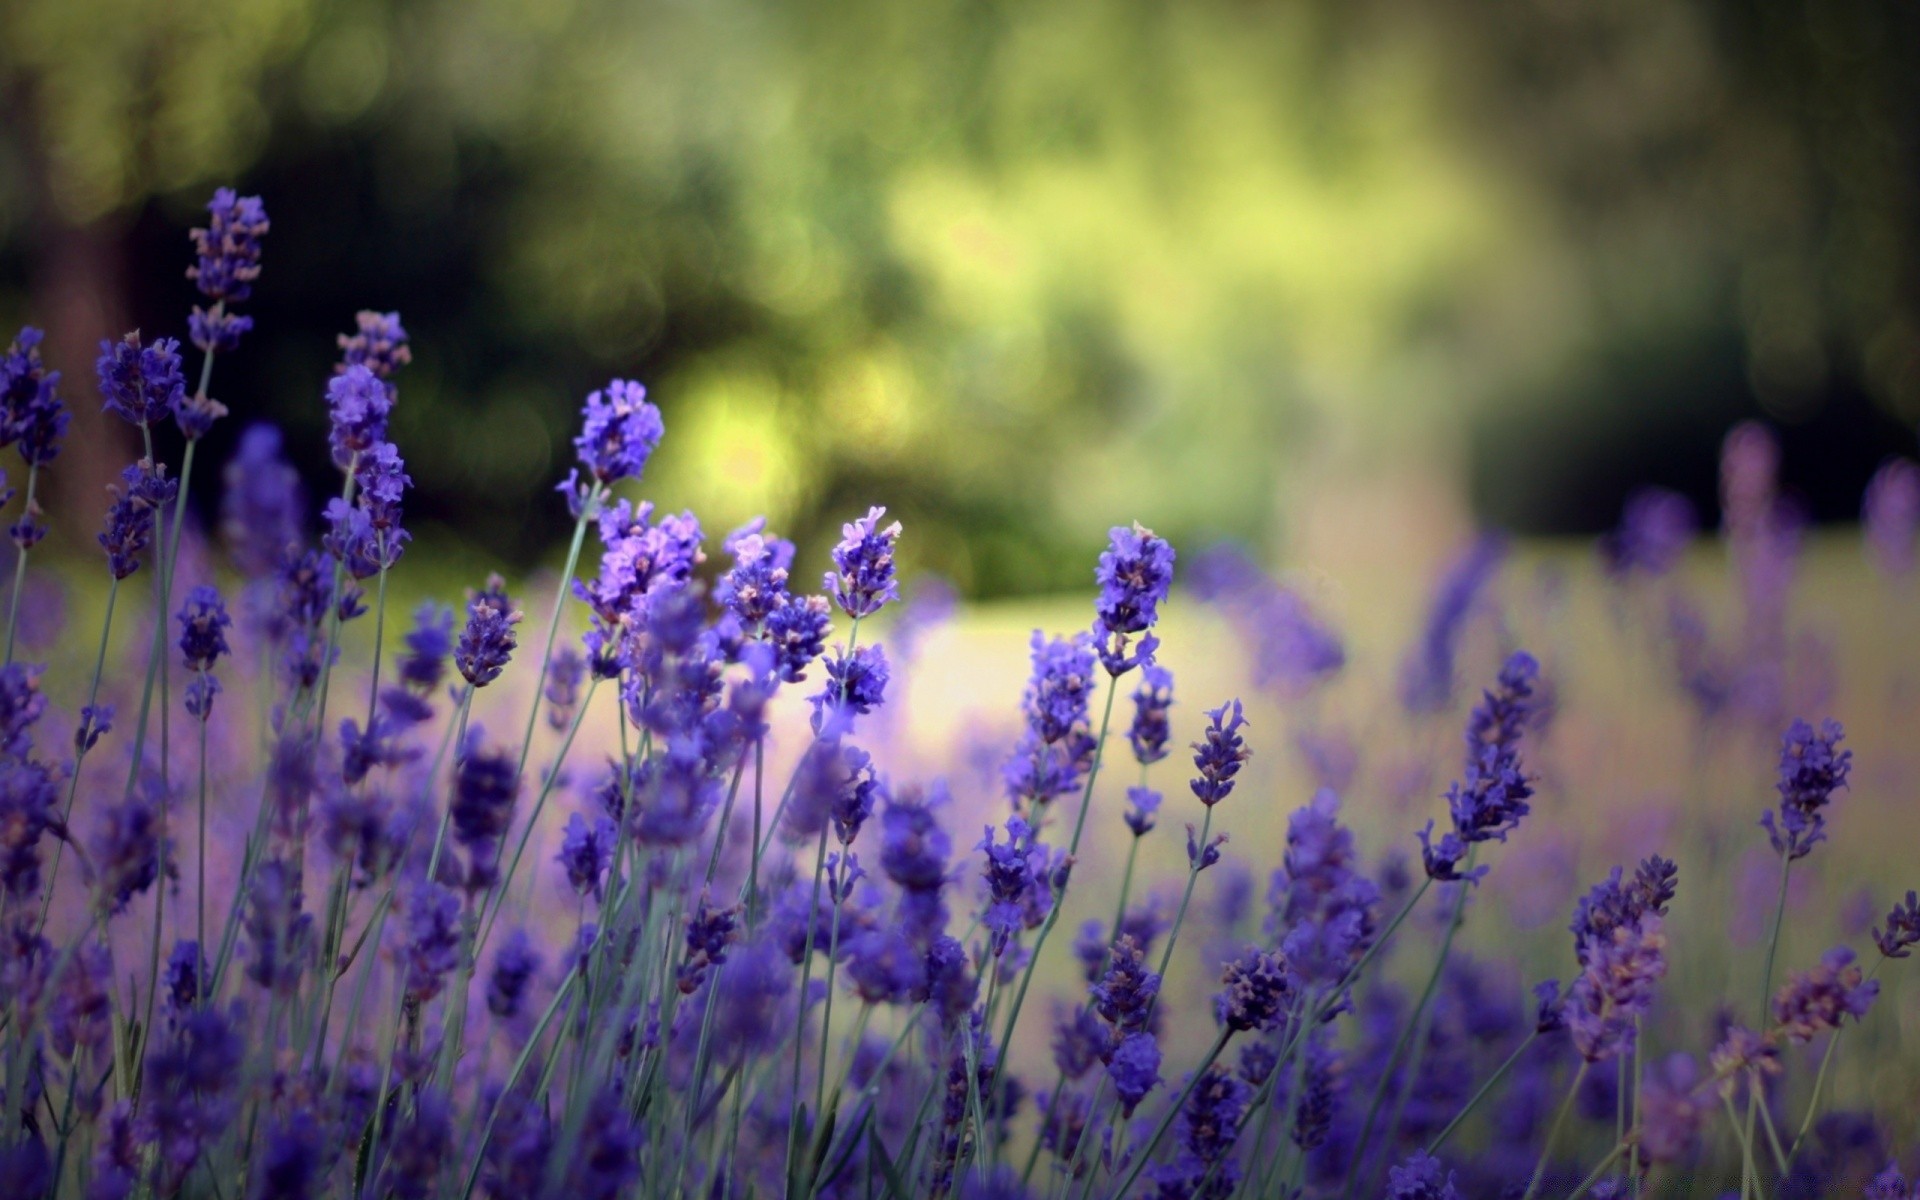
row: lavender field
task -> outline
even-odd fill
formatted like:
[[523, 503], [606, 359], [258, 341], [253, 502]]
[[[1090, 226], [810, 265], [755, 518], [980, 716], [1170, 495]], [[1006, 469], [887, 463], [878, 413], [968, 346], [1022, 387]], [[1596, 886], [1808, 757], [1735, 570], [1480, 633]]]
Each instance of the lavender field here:
[[[222, 365], [253, 345], [248, 303], [274, 244], [262, 200], [221, 189], [183, 259], [203, 301], [178, 324], [102, 344], [95, 378], [59, 377], [22, 329], [0, 376], [0, 438], [18, 450], [0, 729], [0, 1197], [1241, 1197], [1914, 1196], [1920, 1148], [1914, 780], [1920, 777], [1920, 614], [1915, 612], [1920, 466], [1894, 459], [1873, 476], [1859, 530], [1810, 529], [1781, 474], [1779, 434], [1754, 422], [1727, 431], [1718, 512], [1646, 489], [1601, 543], [1512, 541], [1490, 531], [1416, 561], [1352, 569], [1267, 560], [1224, 539], [1174, 545], [1140, 523], [1086, 532], [1082, 589], [1047, 600], [968, 605], [895, 561], [915, 536], [871, 496], [832, 546], [796, 546], [758, 520], [728, 531], [649, 503], [648, 460], [675, 432], [639, 382], [617, 379], [583, 398], [573, 472], [548, 494], [574, 529], [561, 572], [443, 586], [444, 569], [408, 555], [409, 447], [388, 438], [413, 357], [400, 313], [362, 312], [311, 391], [338, 474], [336, 495], [307, 496], [279, 431], [220, 401]], [[72, 411], [106, 407], [147, 449], [98, 512], [100, 556], [84, 560], [37, 551]], [[196, 453], [217, 421], [249, 426], [226, 463]], [[188, 493], [220, 496], [212, 528], [189, 520]]]

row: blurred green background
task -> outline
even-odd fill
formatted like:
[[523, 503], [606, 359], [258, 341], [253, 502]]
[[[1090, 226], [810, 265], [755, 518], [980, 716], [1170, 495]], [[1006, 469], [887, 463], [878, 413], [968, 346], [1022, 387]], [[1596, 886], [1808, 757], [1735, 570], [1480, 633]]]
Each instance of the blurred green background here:
[[670, 426], [645, 490], [721, 529], [760, 511], [804, 539], [879, 501], [910, 522], [910, 569], [938, 569], [976, 597], [1081, 586], [1099, 529], [1137, 515], [1181, 543], [1229, 533], [1312, 558], [1388, 554], [1487, 522], [1526, 533], [1589, 532], [1610, 522], [1632, 483], [1663, 482], [1710, 502], [1718, 437], [1733, 420], [1762, 415], [1783, 429], [1786, 479], [1821, 520], [1851, 519], [1865, 478], [1884, 454], [1910, 452], [1920, 409], [1920, 74], [1920, 9], [1911, 4], [1535, 0], [1490, 8], [1462, 0], [836, 3], [290, 0], [12, 0], [0, 12], [0, 318], [44, 324], [83, 419], [55, 480], [67, 536], [91, 535], [103, 482], [132, 449], [96, 418], [90, 364], [97, 339], [131, 326], [178, 335], [190, 300], [185, 231], [219, 182], [263, 194], [273, 220], [251, 339], [220, 370], [215, 393], [240, 416], [217, 433], [216, 462], [249, 416], [282, 422], [319, 495], [328, 491], [320, 387], [356, 308], [400, 309], [416, 343], [393, 431], [418, 485], [409, 513], [425, 544], [472, 545], [518, 569], [553, 555], [567, 516], [548, 488], [565, 470], [579, 397], [614, 373], [646, 380]]

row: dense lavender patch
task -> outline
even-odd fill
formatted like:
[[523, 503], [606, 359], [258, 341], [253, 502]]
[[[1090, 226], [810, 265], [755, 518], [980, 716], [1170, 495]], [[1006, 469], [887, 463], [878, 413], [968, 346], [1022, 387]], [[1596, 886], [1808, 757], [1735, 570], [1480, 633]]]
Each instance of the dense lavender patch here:
[[[196, 387], [172, 337], [105, 342], [95, 371], [102, 401], [144, 436], [105, 512], [102, 646], [90, 678], [69, 683], [17, 658], [14, 631], [41, 522], [34, 483], [56, 460], [68, 413], [29, 327], [0, 359], [0, 436], [29, 467], [0, 683], [0, 1193], [10, 1197], [1060, 1197], [1393, 1197], [1677, 1195], [1701, 1183], [1750, 1195], [1912, 1197], [1888, 1138], [1915, 1133], [1907, 1114], [1828, 1111], [1830, 1065], [1880, 1028], [1884, 972], [1920, 943], [1913, 891], [1815, 960], [1788, 900], [1836, 829], [1835, 796], [1855, 782], [1841, 724], [1785, 712], [1797, 519], [1777, 493], [1778, 446], [1757, 426], [1734, 431], [1722, 465], [1741, 628], [1724, 638], [1678, 577], [1697, 523], [1678, 496], [1643, 493], [1600, 549], [1610, 612], [1632, 635], [1665, 634], [1651, 663], [1696, 712], [1698, 737], [1774, 778], [1776, 807], [1688, 839], [1662, 826], [1658, 851], [1554, 901], [1571, 934], [1517, 939], [1494, 903], [1554, 866], [1559, 825], [1616, 796], [1583, 793], [1556, 741], [1563, 656], [1518, 650], [1499, 588], [1508, 545], [1482, 536], [1452, 560], [1369, 725], [1329, 698], [1367, 659], [1299, 592], [1233, 549], [1202, 554], [1182, 582], [1173, 545], [1140, 523], [1116, 527], [1088, 562], [1088, 625], [1031, 634], [1028, 678], [1003, 726], [933, 760], [903, 744], [923, 641], [951, 594], [901, 604], [903, 524], [877, 505], [846, 523], [817, 591], [796, 590], [796, 547], [755, 519], [711, 547], [699, 519], [633, 496], [669, 429], [642, 384], [619, 378], [586, 396], [564, 499], [578, 524], [563, 579], [521, 608], [498, 577], [386, 634], [389, 575], [402, 567], [409, 474], [389, 429], [413, 346], [398, 313], [360, 312], [316, 390], [340, 491], [314, 510], [269, 426], [247, 429], [223, 474], [220, 573], [182, 531], [198, 442], [226, 410], [208, 396], [215, 355], [241, 353], [269, 226], [262, 200], [221, 189], [194, 235]], [[1222, 614], [1269, 709], [1231, 698], [1201, 709], [1161, 656], [1162, 617], [1192, 594]], [[1721, 857], [1748, 853], [1776, 888], [1737, 903], [1766, 944], [1735, 958], [1681, 919]], [[1865, 499], [1868, 551], [1891, 587], [1911, 577], [1920, 469], [1889, 463]], [[1277, 802], [1266, 747], [1291, 747], [1318, 787]], [[1736, 995], [1680, 993], [1693, 962], [1725, 965]], [[113, 623], [146, 617], [145, 656], [109, 660]], [[178, 466], [156, 459], [150, 434], [171, 417], [188, 441]], [[1153, 879], [1142, 849], [1186, 856], [1175, 887]], [[145, 564], [168, 608], [120, 586]], [[1465, 680], [1483, 689], [1464, 715], [1453, 708]]]

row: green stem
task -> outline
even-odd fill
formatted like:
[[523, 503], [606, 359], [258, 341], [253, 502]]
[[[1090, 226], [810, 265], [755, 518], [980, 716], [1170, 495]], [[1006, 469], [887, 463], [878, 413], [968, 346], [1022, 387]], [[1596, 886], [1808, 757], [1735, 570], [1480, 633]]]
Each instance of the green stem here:
[[1549, 1164], [1554, 1147], [1571, 1112], [1578, 1094], [1591, 1065], [1583, 1061], [1550, 1127], [1528, 1187], [1521, 1200], [1531, 1200], [1537, 1193]]
[[[800, 1085], [804, 1044], [805, 1011], [810, 984], [815, 928], [818, 922], [818, 905], [821, 881], [824, 871], [827, 826], [823, 825], [819, 833], [805, 939], [803, 944], [802, 973], [798, 995], [799, 1010], [794, 1043], [790, 1089], [791, 1102], [800, 1107]], [[794, 1159], [802, 1122], [797, 1106], [791, 1117], [782, 1180], [793, 1180]]]
[[[18, 611], [23, 590], [29, 551], [25, 545], [19, 545], [8, 615], [5, 654], [5, 663], [10, 666], [14, 658]], [[32, 521], [35, 510], [35, 495], [39, 465], [37, 461], [30, 464], [26, 488], [22, 521]]]
[[1533, 1043], [1538, 1036], [1538, 1030], [1529, 1033], [1501, 1065], [1487, 1079], [1462, 1109], [1435, 1137], [1429, 1144], [1426, 1151], [1430, 1155], [1435, 1155], [1459, 1125], [1471, 1115], [1480, 1103]]
[[[207, 767], [207, 728], [210, 711], [202, 714], [199, 722], [198, 743], [198, 822], [196, 954], [204, 956], [206, 952], [206, 892], [208, 772]], [[208, 999], [206, 973], [196, 961], [196, 979], [200, 980], [200, 993], [197, 999], [203, 1002]], [[200, 671], [204, 691], [207, 672], [204, 666]]]
[[595, 481], [576, 519], [563, 572], [555, 593], [545, 641], [541, 654], [518, 762], [517, 771], [524, 773], [537, 723], [552, 652], [561, 621], [566, 597], [577, 569], [587, 527], [604, 493], [602, 484]]
[[484, 1152], [497, 1119], [501, 1105], [512, 1102], [512, 1090], [526, 1066], [550, 1023], [570, 993], [578, 972], [577, 962], [568, 972], [515, 1061], [500, 1091], [500, 1100], [492, 1107], [478, 1143], [471, 1152], [472, 1163], [462, 1192], [463, 1198], [471, 1195], [484, 1159]]
[[1151, 1137], [1137, 1152], [1132, 1166], [1114, 1195], [1118, 1197], [1125, 1197], [1144, 1169], [1158, 1145], [1200, 1081], [1225, 1048], [1232, 1034], [1232, 1029], [1222, 1029], [1174, 1102], [1159, 1121]]
[[[120, 579], [114, 578], [110, 583], [97, 653], [84, 714], [97, 705]], [[47, 879], [41, 912], [34, 931], [44, 930], [55, 892], [55, 886], [67, 841], [64, 837], [56, 841]], [[62, 829], [70, 829], [81, 772], [89, 748], [77, 745], [75, 761], [62, 814]], [[91, 716], [83, 716], [83, 720], [91, 720]]]
[[[1458, 885], [1458, 891], [1442, 945], [1416, 1008], [1403, 1026], [1389, 1057], [1383, 1065], [1381, 1076], [1373, 1094], [1341, 1193], [1343, 1198], [1351, 1195], [1382, 1103], [1391, 1084], [1394, 1070], [1413, 1037], [1417, 1027], [1421, 1026], [1426, 1009], [1437, 989], [1471, 885], [1463, 880]], [[1467, 866], [1470, 873], [1478, 850], [1477, 844], [1469, 851]]]

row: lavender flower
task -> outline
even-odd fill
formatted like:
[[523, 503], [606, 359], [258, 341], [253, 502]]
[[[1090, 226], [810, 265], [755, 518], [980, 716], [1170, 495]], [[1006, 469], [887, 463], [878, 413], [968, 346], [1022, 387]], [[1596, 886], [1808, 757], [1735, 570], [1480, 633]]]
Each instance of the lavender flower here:
[[312, 916], [303, 911], [302, 875], [298, 865], [274, 858], [257, 867], [247, 899], [243, 927], [249, 942], [248, 978], [261, 987], [282, 994], [291, 994], [296, 988], [312, 949]]
[[1284, 954], [1249, 947], [1226, 965], [1222, 978], [1223, 989], [1215, 998], [1216, 1018], [1231, 1031], [1272, 1029], [1288, 1011], [1298, 990], [1298, 982]]
[[1168, 714], [1173, 702], [1173, 677], [1170, 671], [1156, 664], [1149, 664], [1143, 669], [1141, 681], [1132, 696], [1136, 711], [1127, 737], [1136, 759], [1143, 767], [1164, 759], [1171, 732]]
[[352, 365], [329, 380], [326, 391], [331, 426], [330, 443], [334, 464], [342, 471], [353, 470], [357, 457], [386, 439], [387, 423], [395, 400], [386, 383], [366, 365]]
[[678, 987], [683, 995], [689, 995], [698, 990], [709, 969], [726, 962], [728, 946], [735, 940], [739, 911], [737, 907], [715, 908], [703, 896], [694, 912], [687, 917], [685, 934], [686, 952], [677, 970]]
[[1510, 656], [1502, 670], [1496, 687], [1485, 693], [1468, 720], [1466, 770], [1461, 780], [1450, 786], [1447, 797], [1453, 828], [1434, 843], [1431, 822], [1419, 833], [1428, 877], [1440, 881], [1477, 880], [1486, 872], [1484, 867], [1465, 872], [1459, 869], [1473, 844], [1505, 838], [1530, 811], [1531, 781], [1521, 768], [1518, 745], [1523, 730], [1534, 719], [1538, 666], [1531, 656], [1522, 651]]
[[[143, 893], [159, 879], [167, 821], [162, 797], [143, 785], [138, 787], [121, 802], [103, 807], [92, 850], [96, 873], [95, 888], [107, 912], [115, 914], [125, 911], [133, 896]], [[165, 854], [168, 870], [173, 870], [173, 855]]]
[[1805, 856], [1826, 837], [1824, 811], [1835, 792], [1847, 786], [1852, 754], [1837, 747], [1845, 734], [1839, 722], [1828, 719], [1817, 732], [1804, 721], [1796, 720], [1783, 735], [1777, 789], [1781, 798], [1778, 813], [1764, 813], [1760, 823], [1767, 830], [1775, 852], [1791, 861]]
[[1686, 1160], [1694, 1153], [1702, 1126], [1713, 1111], [1710, 1102], [1699, 1096], [1700, 1078], [1698, 1067], [1691, 1055], [1676, 1052], [1648, 1073], [1639, 1093], [1642, 1156], [1651, 1163], [1674, 1163]]
[[826, 679], [822, 691], [809, 698], [813, 713], [811, 720], [815, 733], [825, 735], [828, 730], [843, 732], [850, 728], [854, 717], [868, 714], [883, 703], [890, 672], [886, 655], [879, 645], [858, 646], [850, 655], [842, 648], [826, 664]]
[[1190, 579], [1196, 597], [1219, 610], [1229, 619], [1251, 661], [1250, 670], [1255, 683], [1286, 698], [1300, 697], [1339, 674], [1347, 662], [1346, 651], [1338, 632], [1315, 612], [1305, 595], [1274, 580], [1240, 549], [1224, 543], [1204, 551], [1195, 564]]
[[1241, 702], [1237, 699], [1207, 713], [1209, 724], [1204, 733], [1204, 740], [1193, 744], [1195, 768], [1199, 773], [1190, 785], [1193, 792], [1207, 807], [1215, 805], [1232, 791], [1235, 777], [1243, 764], [1252, 755], [1238, 732], [1245, 724]]
[[1460, 1192], [1455, 1188], [1453, 1172], [1446, 1171], [1441, 1162], [1426, 1152], [1416, 1150], [1411, 1156], [1388, 1171], [1386, 1200], [1460, 1200]]
[[831, 622], [828, 602], [822, 596], [784, 597], [772, 610], [766, 620], [767, 637], [776, 650], [779, 677], [784, 682], [793, 683], [803, 681], [808, 666], [821, 654]]
[[541, 956], [525, 930], [516, 928], [507, 935], [497, 954], [487, 988], [487, 1006], [490, 1013], [503, 1020], [511, 1020], [523, 1012], [528, 986], [541, 968]]
[[425, 697], [432, 694], [445, 677], [447, 661], [453, 649], [452, 627], [453, 613], [452, 608], [427, 600], [415, 611], [414, 626], [404, 638], [406, 650], [398, 659], [398, 676], [403, 687], [416, 696]]
[[520, 780], [513, 752], [503, 747], [486, 747], [483, 732], [477, 725], [470, 729], [457, 766], [449, 816], [455, 841], [469, 850], [470, 860], [466, 884], [469, 891], [483, 891], [496, 881], [501, 842], [511, 825], [514, 806], [519, 794]]
[[1108, 1076], [1112, 1082], [1124, 1116], [1130, 1117], [1138, 1105], [1160, 1081], [1158, 1073], [1161, 1062], [1161, 1054], [1157, 1041], [1151, 1033], [1139, 1032], [1122, 1037], [1106, 1057]]
[[371, 309], [355, 313], [355, 333], [337, 335], [336, 343], [341, 352], [341, 360], [335, 367], [336, 376], [356, 367], [363, 367], [388, 384], [389, 394], [393, 392], [392, 378], [400, 368], [412, 361], [408, 335], [397, 312], [380, 313]]
[[282, 436], [277, 428], [269, 424], [255, 424], [244, 430], [233, 458], [224, 467], [220, 522], [222, 533], [240, 573], [251, 580], [271, 575], [303, 540], [303, 516], [307, 506], [298, 473], [281, 456]]
[[[24, 461], [31, 465], [46, 465], [57, 456], [71, 416], [57, 394], [60, 372], [47, 370], [42, 363], [39, 348], [44, 336], [40, 329], [25, 325], [0, 359], [0, 445], [16, 443]], [[38, 539], [37, 533], [26, 542], [30, 545]], [[27, 520], [38, 514], [28, 513]]]
[[1904, 958], [1910, 955], [1912, 946], [1920, 942], [1920, 896], [1910, 889], [1902, 903], [1896, 903], [1887, 915], [1885, 930], [1875, 926], [1872, 936], [1882, 955], [1887, 958]]
[[146, 458], [123, 469], [121, 487], [110, 490], [115, 498], [109, 509], [105, 528], [97, 539], [107, 554], [110, 572], [115, 580], [127, 578], [138, 569], [138, 554], [151, 542], [157, 511], [174, 500], [178, 481], [167, 479], [164, 464], [156, 465]]
[[1692, 502], [1680, 494], [1660, 488], [1645, 488], [1632, 495], [1625, 505], [1619, 527], [1600, 542], [1600, 553], [1609, 576], [1622, 581], [1642, 573], [1651, 579], [1665, 576], [1677, 565], [1696, 532], [1697, 520]]
[[1772, 1003], [1774, 1021], [1791, 1042], [1808, 1042], [1822, 1032], [1838, 1030], [1843, 1017], [1850, 1015], [1857, 1020], [1864, 1017], [1879, 992], [1878, 980], [1865, 980], [1852, 951], [1845, 947], [1836, 947], [1823, 954], [1820, 964], [1812, 970], [1794, 973], [1776, 993]]
[[179, 646], [187, 669], [198, 671], [210, 670], [220, 657], [230, 652], [224, 631], [232, 626], [232, 621], [217, 590], [210, 585], [200, 585], [193, 589], [177, 615], [181, 628]]
[[139, 332], [134, 330], [117, 342], [103, 341], [95, 369], [106, 409], [137, 426], [148, 428], [167, 419], [185, 399], [185, 385], [176, 339], [162, 338], [143, 346]]
[[875, 1004], [902, 1004], [917, 994], [924, 995], [927, 987], [927, 968], [924, 954], [901, 930], [884, 926], [859, 933], [845, 941], [846, 973], [856, 992], [864, 1002]]
[[485, 589], [470, 594], [467, 620], [454, 654], [454, 661], [462, 676], [475, 688], [483, 687], [494, 681], [504, 669], [517, 645], [513, 628], [522, 620], [522, 614], [511, 605], [500, 576], [489, 576]]
[[1095, 611], [1101, 627], [1109, 633], [1131, 634], [1146, 631], [1157, 622], [1157, 606], [1166, 599], [1171, 585], [1175, 554], [1171, 546], [1136, 521], [1130, 528], [1115, 526], [1110, 532], [1110, 547], [1101, 555], [1096, 568], [1096, 581], [1100, 589]]
[[824, 588], [850, 617], [857, 620], [873, 614], [886, 604], [900, 598], [895, 572], [894, 549], [902, 530], [898, 520], [882, 528], [879, 523], [887, 510], [876, 505], [865, 516], [843, 526], [843, 538], [834, 548], [832, 554], [837, 570], [826, 574]]
[[441, 992], [446, 975], [458, 965], [461, 934], [459, 927], [460, 901], [455, 893], [431, 881], [421, 881], [412, 885], [406, 893], [402, 909], [402, 959], [405, 971], [404, 1002], [412, 1008], [427, 1003]]
[[549, 662], [544, 697], [548, 704], [547, 714], [549, 727], [558, 732], [564, 731], [572, 721], [578, 706], [581, 686], [586, 677], [587, 663], [579, 651], [570, 646], [564, 645], [556, 649]]
[[202, 295], [216, 303], [210, 312], [195, 305], [189, 320], [193, 343], [202, 350], [228, 352], [236, 348], [241, 336], [252, 329], [252, 319], [227, 312], [228, 306], [250, 299], [251, 285], [260, 276], [261, 239], [268, 231], [270, 224], [259, 196], [239, 197], [232, 188], [218, 188], [207, 206], [209, 225], [189, 231], [198, 259], [186, 272]]
[[1494, 534], [1481, 535], [1449, 565], [1436, 587], [1421, 637], [1409, 650], [1401, 665], [1400, 694], [1401, 704], [1411, 713], [1439, 712], [1452, 700], [1456, 683], [1455, 663], [1459, 640], [1506, 555], [1506, 541]]
[[41, 841], [44, 834], [59, 827], [60, 778], [43, 765], [17, 757], [0, 766], [0, 908], [7, 898], [24, 899], [38, 893], [41, 882]]
[[602, 882], [617, 850], [617, 825], [604, 815], [589, 822], [577, 812], [569, 817], [558, 858], [564, 868], [570, 886], [578, 896], [600, 898]]
[[1232, 1154], [1242, 1115], [1251, 1099], [1252, 1089], [1225, 1069], [1214, 1065], [1198, 1078], [1178, 1116], [1175, 1127], [1179, 1137], [1179, 1149], [1174, 1161], [1156, 1170], [1153, 1175], [1163, 1195], [1186, 1197], [1195, 1196], [1202, 1180], [1213, 1177], [1208, 1196], [1227, 1196], [1237, 1189], [1240, 1169]]
[[1129, 807], [1123, 819], [1136, 838], [1142, 837], [1155, 827], [1157, 813], [1163, 799], [1159, 792], [1143, 787], [1130, 787], [1127, 792]]
[[602, 486], [640, 477], [649, 458], [664, 435], [664, 426], [659, 409], [646, 400], [646, 388], [637, 382], [615, 379], [605, 389], [589, 393], [583, 408], [582, 431], [574, 443], [581, 466]]

